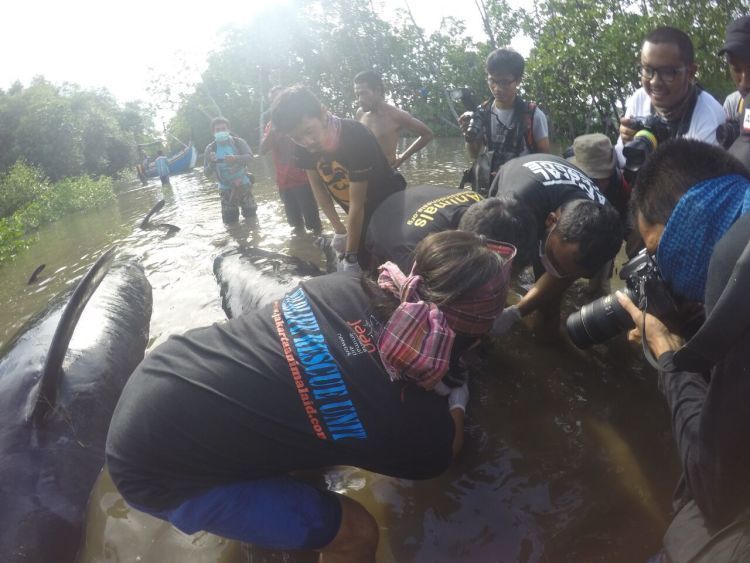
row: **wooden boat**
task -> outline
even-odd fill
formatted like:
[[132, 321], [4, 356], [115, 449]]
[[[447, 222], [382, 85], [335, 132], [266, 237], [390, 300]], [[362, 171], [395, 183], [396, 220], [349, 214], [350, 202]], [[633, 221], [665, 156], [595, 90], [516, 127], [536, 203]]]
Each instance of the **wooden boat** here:
[[[197, 151], [194, 146], [191, 144], [179, 152], [169, 157], [168, 160], [170, 175], [180, 174], [190, 170], [195, 166], [197, 158]], [[145, 174], [149, 177], [155, 177], [157, 176], [155, 164], [153, 162], [149, 164]]]

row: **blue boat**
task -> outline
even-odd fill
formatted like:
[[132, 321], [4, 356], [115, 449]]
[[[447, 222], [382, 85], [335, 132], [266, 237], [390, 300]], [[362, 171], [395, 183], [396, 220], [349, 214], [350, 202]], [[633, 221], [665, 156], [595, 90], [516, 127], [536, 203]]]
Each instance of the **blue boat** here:
[[[194, 146], [191, 144], [181, 151], [169, 157], [168, 160], [170, 175], [180, 174], [190, 170], [195, 166], [197, 159], [197, 151]], [[152, 161], [149, 165], [146, 171], [146, 176], [151, 177], [155, 177], [157, 176], [155, 164]]]

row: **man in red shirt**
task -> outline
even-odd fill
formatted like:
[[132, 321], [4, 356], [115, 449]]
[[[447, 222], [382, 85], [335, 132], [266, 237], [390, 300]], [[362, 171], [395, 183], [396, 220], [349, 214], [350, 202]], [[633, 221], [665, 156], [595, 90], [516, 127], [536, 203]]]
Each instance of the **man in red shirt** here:
[[[264, 137], [260, 146], [260, 153], [265, 154], [270, 151], [272, 155], [276, 172], [276, 181], [281, 199], [284, 205], [287, 220], [295, 235], [305, 234], [305, 227], [317, 235], [321, 234], [322, 228], [318, 210], [318, 206], [313, 194], [305, 171], [294, 165], [295, 151], [294, 142], [286, 135], [281, 134], [273, 130], [270, 120], [265, 129]], [[270, 103], [283, 88], [275, 87], [269, 93]]]

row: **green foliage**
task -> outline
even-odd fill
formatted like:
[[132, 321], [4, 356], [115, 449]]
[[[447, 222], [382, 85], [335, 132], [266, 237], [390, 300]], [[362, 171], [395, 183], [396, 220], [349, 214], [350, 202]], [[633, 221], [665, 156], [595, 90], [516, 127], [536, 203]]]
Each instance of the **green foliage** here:
[[56, 86], [40, 77], [35, 77], [27, 88], [16, 82], [7, 92], [0, 91], [0, 171], [7, 170], [18, 160], [22, 159], [38, 167], [52, 180], [84, 174], [96, 175], [115, 175], [136, 161], [135, 145], [151, 135], [150, 116], [144, 107], [134, 101], [121, 108], [107, 90], [84, 90], [75, 85]]
[[[20, 161], [14, 165], [9, 172], [0, 178], [0, 204], [3, 210], [3, 215], [0, 219], [0, 263], [13, 257], [28, 244], [28, 236], [42, 225], [53, 221], [65, 214], [100, 206], [113, 201], [114, 196], [112, 179], [104, 176], [97, 179], [85, 176], [67, 178], [55, 183], [48, 182], [39, 170]], [[33, 196], [27, 196], [33, 192]]]

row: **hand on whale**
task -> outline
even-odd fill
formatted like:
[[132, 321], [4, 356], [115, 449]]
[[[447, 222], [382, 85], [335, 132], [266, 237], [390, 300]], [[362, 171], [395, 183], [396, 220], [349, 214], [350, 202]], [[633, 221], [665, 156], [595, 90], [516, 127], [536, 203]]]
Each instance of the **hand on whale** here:
[[133, 369], [142, 358], [147, 343], [151, 308], [151, 288], [141, 268], [133, 263], [113, 263], [114, 254], [112, 250], [103, 256], [67, 298], [55, 300], [48, 310], [36, 316], [2, 351], [0, 366], [0, 559], [3, 563], [72, 562], [78, 547], [88, 494], [104, 462], [104, 447], [109, 421], [122, 388]]

